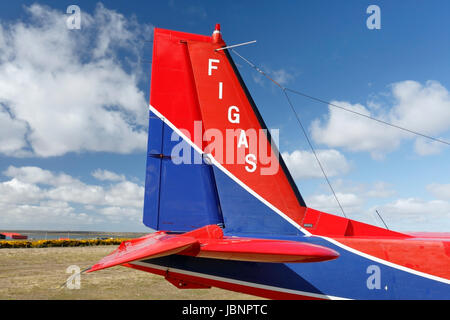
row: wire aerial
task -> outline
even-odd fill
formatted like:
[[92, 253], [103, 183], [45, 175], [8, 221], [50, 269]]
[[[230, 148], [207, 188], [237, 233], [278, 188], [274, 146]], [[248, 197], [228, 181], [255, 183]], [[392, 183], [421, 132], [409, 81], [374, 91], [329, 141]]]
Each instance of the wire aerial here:
[[335, 104], [325, 100], [304, 93], [298, 90], [295, 90], [284, 86], [275, 80], [260, 68], [256, 65], [233, 49], [230, 50], [254, 69], [268, 79], [282, 90], [289, 104], [291, 109], [294, 113], [297, 121], [316, 160], [328, 185], [331, 190], [336, 201], [345, 218], [346, 216], [345, 212], [320, 161], [313, 145], [301, 121], [299, 116], [294, 107], [287, 93], [288, 92], [302, 96], [307, 98], [350, 113], [361, 116], [379, 123], [423, 137], [443, 144], [450, 145], [450, 142], [427, 135], [423, 133], [400, 126], [347, 108]]

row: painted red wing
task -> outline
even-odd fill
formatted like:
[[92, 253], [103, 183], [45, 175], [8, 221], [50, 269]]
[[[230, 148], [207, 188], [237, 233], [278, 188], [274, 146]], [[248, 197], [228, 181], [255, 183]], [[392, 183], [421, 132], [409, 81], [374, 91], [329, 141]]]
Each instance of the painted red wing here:
[[224, 238], [221, 228], [216, 225], [209, 225], [181, 235], [170, 235], [162, 231], [157, 232], [140, 238], [122, 242], [117, 249], [90, 268], [87, 272], [91, 272], [144, 259], [149, 259], [176, 254], [190, 255], [195, 257], [258, 262], [289, 263], [319, 262], [337, 258], [340, 254], [329, 248], [302, 242], [281, 240], [246, 238]]
[[109, 255], [105, 257], [87, 271], [90, 272], [99, 270], [146, 258], [153, 258], [175, 254], [186, 249], [199, 242], [194, 237], [175, 235], [169, 235], [164, 232], [157, 232], [140, 238], [122, 242], [118, 248]]
[[200, 252], [195, 256], [200, 257], [228, 260], [250, 261], [255, 262], [290, 263], [298, 263], [317, 262], [335, 259], [340, 255], [336, 251], [322, 246], [306, 243], [294, 241], [275, 240], [265, 239], [235, 238], [206, 241], [203, 239], [200, 240]]

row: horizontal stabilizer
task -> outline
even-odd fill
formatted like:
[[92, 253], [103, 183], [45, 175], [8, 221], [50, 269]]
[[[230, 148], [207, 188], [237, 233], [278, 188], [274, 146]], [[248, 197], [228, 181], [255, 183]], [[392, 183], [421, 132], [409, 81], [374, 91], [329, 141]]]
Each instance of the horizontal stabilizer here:
[[202, 246], [200, 252], [195, 256], [200, 257], [228, 260], [281, 263], [297, 263], [316, 262], [330, 260], [337, 258], [339, 254], [333, 250], [325, 247], [302, 242], [277, 240], [237, 238], [233, 238], [207, 243]]
[[175, 254], [188, 248], [198, 243], [196, 239], [192, 237], [188, 237], [177, 235], [169, 235], [164, 232], [157, 232], [140, 238], [122, 242], [118, 248], [109, 255], [105, 257], [87, 271], [90, 272], [99, 270], [146, 258], [155, 258]]
[[325, 261], [335, 259], [339, 256], [337, 252], [329, 248], [304, 242], [253, 238], [224, 237], [221, 227], [215, 225], [210, 225], [179, 235], [168, 234], [162, 231], [151, 234], [144, 237], [123, 242], [117, 249], [90, 268], [87, 272], [95, 271], [135, 261], [160, 257], [169, 255], [178, 254], [204, 258], [257, 262], [284, 263], [301, 263]]

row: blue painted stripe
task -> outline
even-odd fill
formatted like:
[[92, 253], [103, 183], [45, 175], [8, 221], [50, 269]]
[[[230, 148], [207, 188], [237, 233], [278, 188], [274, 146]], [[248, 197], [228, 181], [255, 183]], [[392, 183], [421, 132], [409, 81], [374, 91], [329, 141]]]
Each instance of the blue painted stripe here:
[[224, 220], [225, 228], [224, 232], [233, 233], [246, 233], [274, 235], [297, 235], [302, 234], [300, 230], [295, 227], [259, 200], [252, 195], [223, 172], [215, 166], [213, 166], [216, 183]]

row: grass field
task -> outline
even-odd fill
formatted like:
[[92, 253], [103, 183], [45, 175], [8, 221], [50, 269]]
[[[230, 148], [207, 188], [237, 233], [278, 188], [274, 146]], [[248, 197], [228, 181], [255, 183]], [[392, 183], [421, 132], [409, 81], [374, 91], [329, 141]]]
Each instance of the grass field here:
[[81, 289], [60, 288], [70, 275], [65, 271], [69, 265], [77, 265], [82, 270], [92, 265], [115, 249], [116, 246], [92, 246], [85, 247], [0, 249], [0, 299], [97, 299], [135, 299], [158, 300], [180, 299], [195, 300], [208, 299], [212, 300], [243, 299], [254, 299], [256, 297], [215, 288], [207, 289], [181, 290], [176, 288], [160, 276], [119, 266], [81, 276]]

